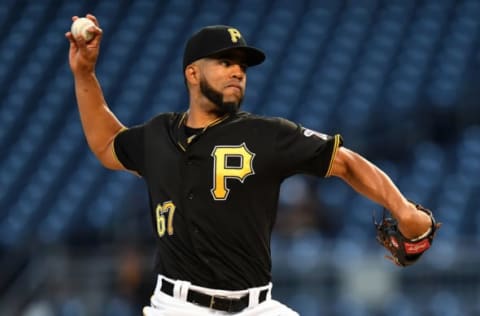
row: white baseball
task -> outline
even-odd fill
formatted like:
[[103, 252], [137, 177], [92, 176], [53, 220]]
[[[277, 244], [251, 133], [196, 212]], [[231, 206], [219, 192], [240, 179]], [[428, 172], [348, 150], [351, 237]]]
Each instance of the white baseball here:
[[82, 37], [84, 38], [86, 42], [92, 40], [94, 34], [93, 33], [88, 31], [88, 30], [91, 26], [95, 26], [95, 24], [89, 19], [84, 17], [80, 17], [82, 18], [79, 18], [73, 22], [71, 28], [71, 32], [75, 38]]

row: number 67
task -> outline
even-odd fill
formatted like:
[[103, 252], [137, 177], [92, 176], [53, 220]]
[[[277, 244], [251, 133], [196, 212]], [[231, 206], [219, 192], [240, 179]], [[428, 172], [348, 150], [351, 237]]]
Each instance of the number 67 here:
[[175, 210], [175, 206], [172, 201], [167, 201], [157, 205], [155, 212], [156, 218], [157, 228], [157, 232], [159, 237], [163, 237], [167, 231], [169, 235], [173, 235], [174, 231], [173, 226], [173, 218]]

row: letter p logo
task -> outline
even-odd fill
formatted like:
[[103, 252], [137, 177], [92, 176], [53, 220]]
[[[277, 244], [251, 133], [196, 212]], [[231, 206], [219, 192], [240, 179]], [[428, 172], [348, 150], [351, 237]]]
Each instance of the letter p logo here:
[[228, 31], [230, 35], [231, 39], [231, 40], [233, 43], [237, 43], [238, 41], [242, 36], [240, 32], [237, 29], [233, 28], [228, 28]]
[[[235, 146], [223, 146], [219, 145], [214, 148], [211, 155], [214, 159], [213, 182], [213, 188], [210, 190], [214, 200], [226, 200], [229, 194], [230, 190], [227, 186], [227, 179], [234, 179], [243, 183], [247, 177], [254, 174], [253, 165], [253, 161], [255, 154], [248, 149], [245, 143]], [[238, 158], [240, 163], [236, 166], [229, 165], [228, 160], [230, 158]]]

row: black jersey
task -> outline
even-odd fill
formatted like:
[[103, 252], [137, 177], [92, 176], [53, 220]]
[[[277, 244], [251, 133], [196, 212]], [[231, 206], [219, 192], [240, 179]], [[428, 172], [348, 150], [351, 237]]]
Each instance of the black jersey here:
[[224, 117], [194, 135], [187, 134], [184, 126], [185, 114], [175, 113], [161, 114], [144, 124], [122, 131], [115, 139], [115, 152], [119, 160], [125, 167], [138, 173], [145, 179], [149, 192], [153, 221], [158, 241], [156, 272], [171, 278], [189, 281], [196, 285], [217, 289], [236, 290], [265, 285], [271, 280], [270, 238], [276, 215], [280, 185], [285, 178], [294, 174], [303, 173], [323, 177], [328, 176], [335, 153], [342, 141], [340, 135], [330, 136], [318, 133], [281, 118], [267, 118], [243, 112]]

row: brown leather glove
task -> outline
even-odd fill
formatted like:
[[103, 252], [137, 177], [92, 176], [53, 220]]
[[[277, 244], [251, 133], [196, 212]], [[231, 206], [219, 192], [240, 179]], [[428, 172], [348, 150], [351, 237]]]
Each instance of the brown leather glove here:
[[431, 211], [420, 205], [412, 202], [416, 207], [417, 209], [426, 213], [430, 216], [432, 223], [431, 228], [423, 235], [414, 239], [409, 239], [403, 236], [398, 227], [397, 221], [393, 218], [385, 216], [386, 210], [384, 209], [382, 220], [378, 224], [374, 218], [374, 224], [376, 228], [376, 240], [382, 245], [392, 254], [385, 257], [391, 260], [396, 264], [403, 267], [411, 265], [417, 261], [423, 253], [427, 251], [431, 247], [436, 231], [440, 226], [442, 224], [436, 222]]

